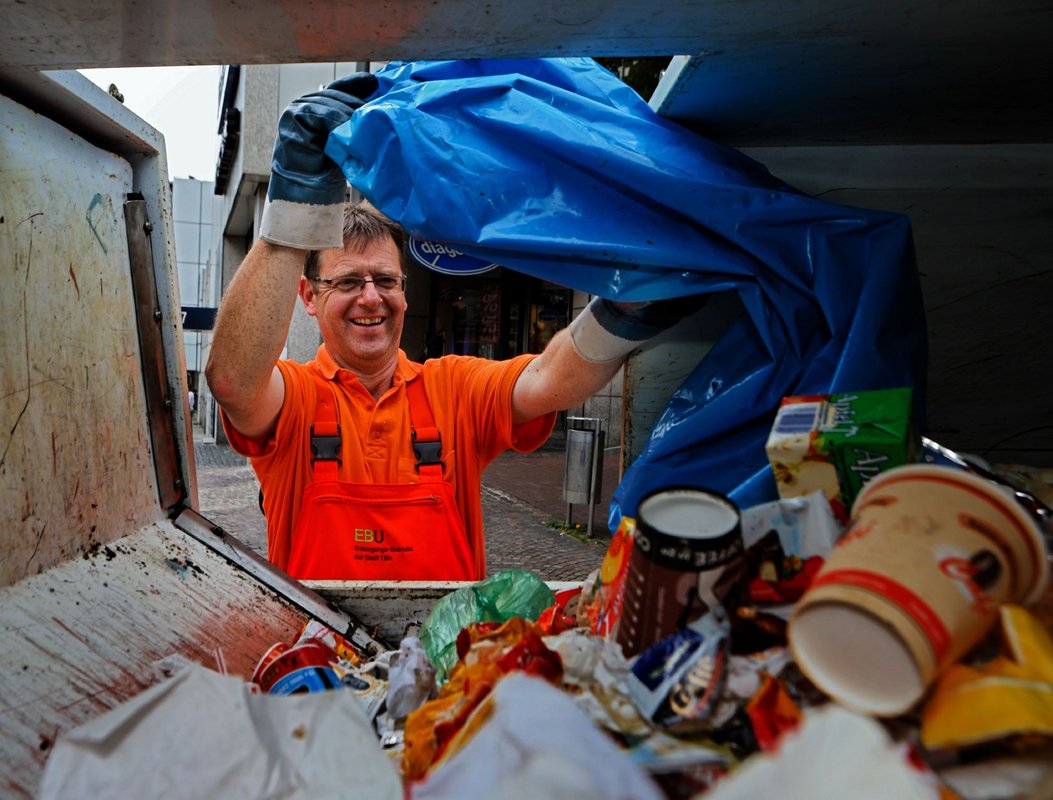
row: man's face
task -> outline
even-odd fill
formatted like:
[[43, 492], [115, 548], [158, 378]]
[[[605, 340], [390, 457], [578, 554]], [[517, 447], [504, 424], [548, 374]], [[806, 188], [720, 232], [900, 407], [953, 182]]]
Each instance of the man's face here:
[[[359, 291], [343, 291], [323, 282], [301, 278], [300, 293], [307, 313], [317, 318], [321, 334], [331, 356], [344, 368], [367, 374], [384, 368], [397, 356], [407, 304], [401, 281], [402, 274], [398, 252], [393, 240], [386, 239], [368, 244], [362, 252], [332, 249], [319, 252], [318, 276], [336, 281], [355, 277], [369, 279]], [[371, 281], [386, 278], [400, 279], [395, 290], [382, 291]]]

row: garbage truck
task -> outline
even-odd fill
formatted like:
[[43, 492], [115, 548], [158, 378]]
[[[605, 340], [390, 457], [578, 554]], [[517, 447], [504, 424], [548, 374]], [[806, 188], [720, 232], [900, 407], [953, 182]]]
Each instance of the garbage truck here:
[[[334, 601], [278, 571], [200, 513], [182, 344], [170, 188], [163, 137], [74, 69], [99, 66], [301, 62], [363, 58], [595, 55], [684, 55], [672, 61], [654, 105], [670, 117], [749, 152], [810, 193], [916, 212], [920, 264], [936, 263], [925, 287], [934, 352], [930, 404], [950, 443], [1049, 464], [1051, 396], [1041, 320], [1053, 294], [1049, 268], [1053, 101], [1045, 48], [1053, 12], [1024, 4], [987, 3], [956, 10], [905, 1], [854, 12], [809, 4], [791, 11], [768, 1], [721, 6], [675, 2], [654, 10], [629, 2], [587, 2], [556, 9], [501, 3], [487, 5], [411, 3], [351, 7], [341, 4], [170, 7], [160, 3], [81, 5], [64, 0], [25, 4], [2, 0], [6, 23], [0, 37], [0, 386], [0, 580], [1, 684], [6, 701], [0, 728], [4, 797], [33, 797], [56, 737], [158, 683], [173, 655], [247, 676], [269, 642], [290, 640], [308, 620], [317, 620], [367, 650], [398, 635], [400, 620], [421, 617], [445, 587], [383, 587], [360, 604]], [[650, 381], [647, 353], [630, 364], [626, 379], [627, 448], [636, 450], [675, 381]], [[984, 334], [974, 320], [1001, 322]], [[963, 339], [984, 348], [963, 355]]]

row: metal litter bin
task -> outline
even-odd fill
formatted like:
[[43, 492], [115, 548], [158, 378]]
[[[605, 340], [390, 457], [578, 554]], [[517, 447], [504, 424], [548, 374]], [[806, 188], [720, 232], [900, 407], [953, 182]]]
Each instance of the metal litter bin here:
[[588, 505], [587, 533], [591, 538], [595, 506], [602, 493], [602, 468], [605, 437], [601, 418], [567, 417], [566, 453], [563, 489], [563, 498], [567, 505], [567, 525], [571, 525], [573, 505]]

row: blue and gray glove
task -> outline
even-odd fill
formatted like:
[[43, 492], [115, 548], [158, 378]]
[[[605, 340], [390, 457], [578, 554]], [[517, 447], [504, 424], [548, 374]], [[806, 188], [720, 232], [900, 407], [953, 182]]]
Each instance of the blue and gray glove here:
[[331, 131], [348, 120], [354, 111], [363, 105], [377, 89], [377, 79], [371, 73], [356, 73], [333, 82], [290, 103], [279, 119], [267, 199], [262, 217], [260, 237], [270, 242], [306, 250], [343, 247], [343, 210], [347, 182], [339, 167], [324, 151]]
[[603, 363], [622, 359], [646, 342], [701, 309], [709, 299], [708, 293], [679, 298], [648, 302], [614, 302], [597, 296], [570, 325], [572, 343], [580, 356], [590, 362]]

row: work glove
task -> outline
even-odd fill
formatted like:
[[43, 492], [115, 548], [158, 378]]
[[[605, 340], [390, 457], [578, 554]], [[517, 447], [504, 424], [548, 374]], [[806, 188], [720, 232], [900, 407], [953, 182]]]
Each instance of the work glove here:
[[596, 297], [571, 324], [571, 338], [577, 352], [587, 361], [601, 363], [621, 359], [649, 340], [700, 310], [709, 299], [708, 293], [648, 302], [618, 302]]
[[709, 294], [699, 294], [656, 301], [644, 302], [620, 302], [597, 298], [593, 300], [593, 312], [600, 323], [609, 332], [631, 340], [644, 341], [651, 339], [701, 309], [709, 299]]
[[273, 152], [270, 183], [261, 223], [260, 237], [272, 243], [308, 250], [343, 247], [343, 212], [347, 182], [340, 168], [324, 151], [331, 131], [347, 121], [378, 89], [377, 79], [371, 73], [357, 73], [337, 80], [290, 103], [280, 118]]

